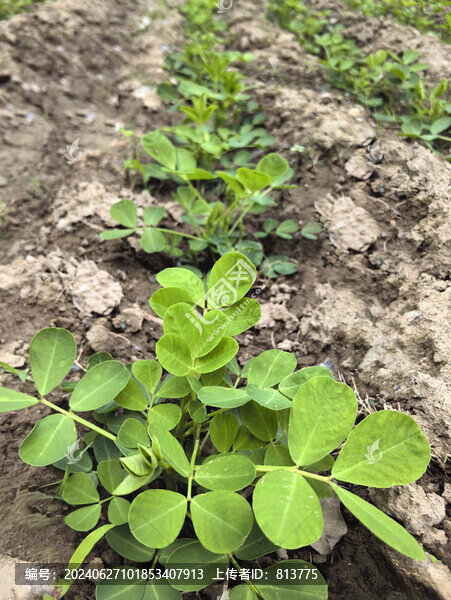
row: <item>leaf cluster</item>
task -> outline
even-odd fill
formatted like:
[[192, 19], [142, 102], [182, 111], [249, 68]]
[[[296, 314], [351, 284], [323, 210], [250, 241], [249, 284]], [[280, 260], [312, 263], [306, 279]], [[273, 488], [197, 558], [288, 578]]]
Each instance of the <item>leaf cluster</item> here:
[[[167, 268], [157, 276], [162, 287], [150, 298], [150, 306], [163, 321], [163, 335], [156, 344], [156, 358], [123, 364], [104, 351], [90, 357], [80, 381], [62, 384], [70, 390], [69, 411], [45, 399], [68, 375], [76, 356], [76, 342], [65, 329], [47, 328], [36, 334], [30, 345], [31, 375], [38, 393], [37, 397], [6, 388], [0, 389], [0, 412], [23, 409], [41, 403], [55, 412], [39, 420], [20, 446], [20, 459], [32, 466], [52, 465], [66, 472], [58, 491], [62, 500], [74, 508], [65, 518], [65, 523], [77, 531], [91, 531], [76, 550], [70, 563], [82, 562], [95, 543], [104, 535], [110, 547], [126, 560], [171, 566], [181, 564], [210, 566], [204, 580], [170, 581], [159, 589], [164, 598], [180, 598], [180, 591], [195, 591], [209, 584], [217, 566], [224, 567], [271, 553], [277, 548], [296, 549], [316, 542], [324, 532], [321, 500], [336, 493], [345, 507], [381, 540], [412, 559], [425, 560], [423, 548], [401, 525], [348, 489], [348, 484], [383, 488], [411, 483], [424, 473], [430, 458], [430, 446], [416, 422], [404, 413], [386, 410], [370, 414], [356, 425], [357, 399], [351, 387], [336, 381], [326, 367], [298, 368], [293, 354], [277, 349], [265, 351], [240, 366], [236, 358], [238, 344], [234, 337], [256, 323], [261, 312], [256, 300], [247, 296], [256, 277], [255, 269], [246, 256], [231, 252], [218, 260], [211, 271], [207, 285], [189, 269]], [[283, 598], [284, 586], [249, 581], [250, 588], [237, 598]], [[120, 588], [99, 583], [96, 594], [98, 600], [115, 598]], [[318, 597], [325, 598], [328, 590], [322, 576], [314, 586]], [[142, 582], [128, 582], [124, 589], [128, 597], [142, 589]], [[83, 426], [83, 446], [75, 456], [72, 450], [78, 439], [77, 427]], [[305, 584], [296, 586], [296, 597], [304, 597]], [[145, 587], [151, 598], [156, 593], [150, 580]], [[60, 598], [71, 586], [67, 582], [60, 587]]]

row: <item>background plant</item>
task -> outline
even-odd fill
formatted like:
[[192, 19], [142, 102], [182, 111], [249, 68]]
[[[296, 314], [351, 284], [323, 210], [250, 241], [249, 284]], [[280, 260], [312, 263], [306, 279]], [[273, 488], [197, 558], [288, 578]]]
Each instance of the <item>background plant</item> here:
[[422, 31], [428, 32], [432, 31], [449, 43], [451, 39], [451, 15], [447, 10], [450, 5], [449, 0], [345, 0], [345, 2], [351, 9], [360, 11], [367, 16], [377, 17], [391, 15], [401, 24], [411, 25]]
[[318, 55], [328, 77], [335, 86], [348, 91], [362, 103], [374, 110], [374, 117], [381, 121], [391, 122], [399, 126], [404, 137], [420, 138], [431, 150], [447, 152], [451, 138], [445, 134], [451, 126], [451, 103], [444, 97], [447, 90], [447, 79], [443, 80], [433, 87], [422, 73], [428, 70], [428, 64], [418, 62], [419, 53], [408, 49], [401, 56], [391, 51], [380, 50], [373, 54], [366, 55], [354, 41], [343, 36], [343, 27], [339, 24], [331, 25], [328, 19], [329, 11], [317, 12], [311, 11], [298, 0], [284, 0], [280, 2], [270, 0], [269, 9], [278, 19], [281, 25], [296, 34], [299, 41], [308, 52]]
[[[294, 174], [285, 159], [275, 153], [265, 154], [266, 148], [274, 143], [274, 139], [262, 126], [266, 116], [251, 98], [242, 75], [234, 65], [254, 59], [251, 54], [220, 50], [224, 23], [213, 18], [214, 2], [205, 0], [201, 3], [189, 1], [182, 6], [188, 40], [181, 52], [169, 54], [165, 66], [171, 78], [158, 87], [159, 96], [171, 105], [167, 112], [180, 111], [185, 117], [183, 124], [160, 128], [143, 136], [141, 145], [154, 162], [143, 163], [138, 160], [135, 149], [126, 167], [135, 177], [138, 172], [146, 185], [153, 185], [155, 181], [164, 181], [176, 188], [173, 197], [185, 210], [184, 221], [192, 227], [189, 234], [156, 227], [164, 216], [163, 208], [150, 207], [144, 211], [141, 244], [146, 252], [166, 251], [186, 262], [197, 264], [206, 257], [198, 254], [207, 249], [217, 257], [234, 249], [243, 253], [257, 266], [263, 262], [263, 246], [258, 240], [273, 234], [289, 240], [299, 229], [291, 219], [278, 223], [273, 219], [266, 220], [263, 229], [252, 237], [245, 229], [245, 217], [260, 213], [277, 204], [270, 192], [296, 186], [286, 185]], [[111, 210], [111, 217], [127, 229], [102, 232], [101, 239], [112, 239], [129, 235], [137, 230], [137, 212], [130, 200], [118, 202]], [[276, 255], [264, 260], [262, 268], [269, 277], [296, 272], [297, 265], [284, 255]], [[315, 239], [322, 227], [309, 223], [299, 233], [308, 239]], [[188, 242], [188, 250], [178, 244], [185, 238]], [[133, 131], [124, 131], [125, 135], [133, 140]]]
[[[153, 580], [129, 582], [121, 588], [104, 582], [97, 584], [96, 600], [143, 597], [144, 584], [147, 597], [180, 598], [180, 591], [195, 591], [207, 585], [216, 568], [256, 559], [281, 547], [289, 550], [307, 546], [320, 538], [324, 526], [320, 500], [336, 493], [346, 508], [380, 539], [413, 560], [425, 560], [424, 550], [401, 525], [346, 488], [346, 483], [382, 488], [411, 483], [424, 473], [430, 458], [430, 446], [415, 421], [405, 413], [385, 410], [371, 414], [354, 426], [358, 403], [352, 388], [334, 380], [330, 371], [322, 366], [297, 370], [294, 354], [276, 349], [263, 352], [240, 367], [236, 359], [238, 344], [234, 337], [257, 322], [261, 309], [255, 300], [246, 296], [255, 280], [256, 270], [246, 256], [230, 252], [213, 265], [206, 289], [203, 281], [188, 269], [167, 268], [156, 277], [162, 286], [150, 299], [151, 308], [163, 319], [164, 334], [156, 344], [156, 359], [140, 360], [126, 366], [104, 351], [89, 357], [84, 375], [79, 382], [63, 382], [76, 359], [76, 341], [66, 329], [48, 328], [36, 334], [29, 347], [31, 375], [38, 392], [36, 396], [1, 387], [0, 411], [22, 410], [39, 403], [55, 412], [39, 420], [20, 446], [20, 459], [32, 466], [53, 465], [64, 471], [63, 479], [55, 484], [61, 499], [76, 509], [65, 517], [65, 523], [77, 531], [90, 531], [69, 562], [79, 565], [103, 535], [113, 550], [130, 561], [168, 567], [178, 565], [206, 567], [205, 580], [171, 579], [157, 586]], [[286, 589], [275, 580], [270, 583], [251, 581], [235, 590], [233, 598], [278, 598]], [[303, 568], [317, 573], [314, 597], [327, 598], [326, 584], [315, 568], [304, 561], [281, 561], [270, 569]], [[71, 391], [68, 410], [47, 400], [46, 396], [58, 386]], [[69, 464], [66, 452], [77, 442], [77, 425], [85, 431], [79, 462]], [[289, 589], [301, 597], [312, 587], [305, 577]], [[58, 588], [59, 599], [69, 590], [72, 581], [64, 581]], [[375, 456], [370, 452], [376, 441], [380, 452]]]

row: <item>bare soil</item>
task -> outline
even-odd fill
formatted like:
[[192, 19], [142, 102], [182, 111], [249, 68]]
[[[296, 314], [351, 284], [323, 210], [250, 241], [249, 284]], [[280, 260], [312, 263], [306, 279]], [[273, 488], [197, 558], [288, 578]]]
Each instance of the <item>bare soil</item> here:
[[[440, 562], [414, 563], [386, 547], [343, 510], [348, 531], [328, 554], [308, 548], [292, 553], [316, 563], [329, 582], [331, 600], [415, 600], [447, 598], [451, 585], [449, 536], [450, 522], [445, 515], [445, 505], [451, 498], [451, 488], [445, 472], [450, 429], [450, 247], [451, 237], [449, 164], [420, 145], [402, 140], [388, 129], [379, 130], [368, 111], [328, 85], [314, 57], [306, 55], [293, 37], [255, 13], [255, 6], [242, 2], [228, 13], [232, 47], [252, 52], [257, 59], [245, 67], [255, 97], [267, 114], [266, 128], [276, 137], [275, 151], [281, 152], [295, 169], [298, 189], [285, 192], [271, 215], [303, 223], [320, 219], [325, 229], [316, 243], [300, 238], [268, 244], [268, 252], [288, 254], [299, 263], [299, 273], [268, 282], [260, 298], [263, 318], [251, 333], [240, 336], [242, 361], [272, 347], [294, 351], [300, 367], [332, 361], [336, 375], [354, 387], [359, 396], [361, 416], [383, 407], [406, 411], [419, 422], [433, 447], [433, 461], [420, 481], [389, 494], [370, 493], [373, 502], [403, 523]], [[162, 327], [151, 312], [147, 301], [156, 288], [155, 273], [174, 262], [167, 255], [145, 255], [127, 240], [104, 243], [96, 237], [100, 229], [109, 224], [108, 207], [122, 197], [134, 198], [139, 206], [165, 202], [169, 212], [168, 226], [181, 226], [180, 214], [164, 189], [154, 188], [150, 194], [127, 181], [122, 164], [131, 150], [117, 129], [120, 124], [141, 134], [167, 122], [165, 108], [155, 93], [155, 84], [164, 78], [163, 57], [184, 42], [176, 3], [162, 7], [143, 1], [58, 0], [0, 24], [0, 125], [3, 144], [0, 150], [0, 194], [4, 202], [0, 240], [0, 359], [18, 367], [26, 366], [28, 342], [39, 328], [55, 325], [69, 328], [76, 337], [82, 362], [94, 351], [107, 350], [123, 361], [152, 356]], [[0, 553], [22, 560], [67, 560], [81, 537], [62, 523], [63, 506], [40, 487], [60, 477], [55, 468], [34, 469], [18, 460], [18, 445], [45, 409], [33, 406], [30, 410], [0, 416]], [[411, 47], [412, 35], [420, 36], [419, 50], [433, 45], [438, 57], [448, 56], [448, 48], [437, 39], [391, 23], [383, 24], [384, 35], [397, 31], [391, 42], [398, 51]], [[354, 16], [349, 30], [363, 46], [387, 43], [387, 37], [375, 38], [374, 20]], [[384, 157], [377, 165], [367, 160], [366, 146], [379, 137]], [[79, 138], [80, 160], [66, 164], [66, 147]], [[78, 587], [67, 594], [70, 599], [93, 598], [93, 589]], [[99, 545], [102, 560], [107, 563], [112, 556], [106, 545]], [[0, 374], [0, 385], [17, 385], [9, 375]], [[200, 593], [201, 598], [215, 598], [217, 588]], [[303, 154], [290, 150], [295, 143], [305, 147]], [[445, 76], [445, 62], [432, 63]], [[359, 27], [368, 34], [366, 40], [358, 36]], [[14, 599], [12, 587], [6, 594], [4, 600]], [[272, 556], [260, 560], [261, 565], [274, 560]]]

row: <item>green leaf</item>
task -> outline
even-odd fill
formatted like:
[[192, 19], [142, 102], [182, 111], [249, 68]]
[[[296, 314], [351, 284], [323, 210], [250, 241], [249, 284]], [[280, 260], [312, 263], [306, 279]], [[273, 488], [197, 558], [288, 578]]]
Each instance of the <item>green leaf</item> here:
[[139, 489], [143, 486], [150, 482], [154, 474], [158, 472], [158, 470], [148, 475], [141, 477], [135, 477], [131, 475], [127, 475], [124, 480], [120, 483], [113, 493], [117, 496], [121, 496], [130, 494]]
[[26, 463], [33, 466], [44, 466], [49, 465], [63, 458], [77, 440], [77, 434], [74, 422], [72, 419], [61, 414], [52, 414], [38, 421], [20, 446], [19, 453], [20, 458]]
[[[327, 585], [323, 577], [316, 567], [309, 563], [301, 560], [285, 560], [272, 565], [266, 569], [266, 574], [268, 581], [256, 581], [255, 584], [259, 593], [264, 600], [326, 600], [328, 594]], [[280, 569], [283, 573], [285, 569], [289, 571], [293, 569], [297, 576], [297, 581], [290, 580], [278, 581], [277, 573]], [[298, 579], [301, 572], [302, 574], [302, 580]]]
[[137, 208], [135, 204], [132, 200], [128, 199], [123, 199], [118, 202], [113, 204], [110, 208], [109, 212], [112, 219], [117, 222], [121, 225], [127, 228], [134, 228], [137, 223]]
[[76, 358], [76, 344], [75, 340], [68, 330], [58, 328], [45, 328], [35, 335], [30, 344], [29, 352], [32, 376], [39, 393], [44, 396], [54, 389], [65, 377], [72, 366]]
[[288, 168], [288, 162], [282, 157], [276, 153], [270, 153], [262, 158], [258, 163], [256, 169], [258, 172], [266, 174], [270, 178], [271, 182], [274, 182], [281, 178], [284, 175]]
[[[152, 475], [155, 469], [154, 466], [149, 465], [149, 462], [142, 452], [139, 452], [134, 454], [130, 454], [124, 457], [119, 458], [121, 464], [126, 471], [133, 477], [137, 479], [144, 478]], [[117, 495], [117, 487], [114, 491], [114, 494]], [[119, 486], [123, 484], [119, 484]]]
[[252, 434], [256, 436], [260, 440], [266, 441], [268, 442], [273, 440], [277, 433], [278, 426], [277, 413], [273, 411], [261, 406], [254, 401], [249, 402], [241, 408], [241, 414], [245, 424]]
[[205, 405], [196, 399], [190, 399], [188, 403], [187, 408], [189, 414], [193, 420], [195, 422], [199, 424], [203, 423], [207, 417], [207, 411]]
[[235, 408], [245, 404], [251, 399], [247, 394], [245, 389], [226, 388], [218, 386], [202, 387], [197, 394], [200, 401], [207, 405], [219, 408]]
[[208, 290], [207, 294], [208, 304], [213, 308], [223, 307], [232, 305], [245, 296], [253, 284], [256, 278], [256, 270], [253, 264], [242, 254], [235, 252], [230, 252], [221, 257], [214, 265], [210, 273]]
[[62, 490], [62, 499], [69, 504], [74, 505], [90, 504], [99, 501], [100, 497], [95, 485], [94, 484], [88, 474], [80, 472], [71, 475]]
[[142, 247], [145, 252], [150, 253], [160, 252], [166, 250], [167, 244], [165, 234], [158, 230], [153, 228], [151, 229], [145, 229], [142, 234], [140, 241]]
[[214, 491], [195, 496], [191, 503], [191, 513], [194, 529], [202, 545], [211, 552], [220, 553], [228, 553], [232, 552], [241, 546], [251, 530], [253, 522], [252, 510], [245, 498], [231, 491]]
[[424, 551], [421, 546], [412, 535], [407, 532], [401, 525], [371, 504], [350, 492], [339, 487], [338, 485], [332, 483], [330, 484], [346, 508], [363, 523], [362, 524], [383, 541], [390, 546], [405, 555], [415, 560], [425, 560], [426, 556]]
[[286, 396], [293, 399], [300, 387], [310, 379], [314, 377], [322, 376], [332, 378], [333, 380], [333, 375], [331, 371], [325, 367], [319, 366], [313, 366], [311, 367], [304, 368], [290, 375], [279, 383], [278, 389]]
[[142, 137], [142, 144], [145, 151], [153, 158], [168, 169], [172, 171], [176, 169], [176, 150], [172, 143], [163, 135], [155, 131], [147, 134]]
[[211, 421], [209, 427], [209, 433], [212, 442], [219, 452], [227, 452], [230, 448], [235, 438], [238, 431], [238, 423], [236, 417], [229, 413], [220, 413], [222, 414], [215, 415]]
[[8, 364], [4, 362], [0, 361], [0, 369], [15, 375], [24, 383], [27, 379], [28, 373], [28, 369], [17, 369]]
[[110, 230], [103, 231], [99, 234], [99, 238], [106, 241], [120, 239], [128, 236], [134, 233], [135, 229], [112, 229]]
[[330, 470], [333, 466], [334, 460], [332, 456], [328, 454], [323, 458], [309, 465], [305, 465], [305, 469], [310, 470], [308, 471], [318, 472]]
[[158, 341], [155, 349], [158, 360], [164, 369], [174, 375], [183, 376], [189, 373], [193, 367], [190, 348], [188, 344], [180, 335], [173, 333], [164, 334]]
[[269, 447], [266, 451], [264, 461], [264, 465], [283, 466], [293, 466], [293, 462], [287, 446], [280, 444]]
[[306, 465], [317, 461], [336, 448], [346, 437], [351, 430], [355, 421], [357, 413], [357, 399], [352, 389], [344, 383], [337, 382], [328, 377], [315, 377], [308, 380], [295, 395], [291, 412], [288, 437], [288, 445], [293, 461], [297, 464]]
[[[144, 595], [146, 588], [146, 586], [143, 581], [139, 581], [139, 577], [137, 575], [133, 576], [130, 582], [127, 572], [128, 568], [126, 567], [120, 567], [121, 572], [115, 574], [116, 581], [113, 583], [109, 583], [107, 579], [99, 582], [96, 587], [96, 600], [144, 600]], [[125, 583], [118, 583], [118, 580], [123, 582]]]
[[430, 459], [430, 447], [428, 441], [415, 421], [408, 415], [397, 411], [383, 410], [369, 415], [352, 430], [341, 451], [332, 469], [332, 475], [339, 480], [366, 486], [381, 488], [390, 487], [394, 485], [404, 485], [416, 480], [425, 472]]
[[71, 396], [69, 403], [71, 409], [78, 412], [85, 411], [94, 410], [103, 406], [115, 398], [125, 387], [129, 380], [129, 372], [123, 364], [117, 361], [107, 361], [99, 364], [88, 371], [77, 384]]
[[216, 176], [210, 172], [204, 169], [197, 168], [187, 173], [182, 173], [182, 179], [187, 180], [193, 181], [200, 180], [209, 180], [216, 179]]
[[430, 130], [432, 134], [436, 135], [441, 133], [447, 129], [451, 126], [451, 118], [449, 117], [443, 117], [434, 121], [430, 127]]
[[0, 412], [7, 412], [27, 408], [34, 405], [38, 403], [38, 400], [32, 396], [7, 388], [0, 387]]
[[174, 287], [164, 287], [164, 288], [157, 290], [150, 299], [150, 305], [151, 307], [159, 317], [163, 318], [166, 311], [170, 306], [180, 302], [185, 302], [189, 304], [195, 304], [197, 299], [194, 296], [195, 292], [191, 292], [191, 290]]
[[269, 409], [277, 411], [283, 410], [291, 407], [291, 401], [276, 390], [269, 388], [263, 389], [255, 385], [247, 385], [246, 390], [247, 394], [257, 403]]
[[190, 270], [185, 268], [167, 268], [160, 272], [156, 277], [157, 281], [164, 287], [172, 287], [186, 289], [191, 295], [192, 299], [191, 303], [200, 303], [206, 293], [201, 279], [194, 273]]
[[262, 556], [266, 555], [275, 551], [278, 547], [269, 540], [263, 533], [256, 522], [254, 522], [252, 529], [242, 546], [237, 550], [234, 553], [236, 557], [241, 560], [254, 560]]
[[254, 481], [256, 474], [254, 465], [245, 455], [230, 455], [226, 456], [220, 456], [205, 463], [197, 469], [195, 479], [202, 486], [211, 490], [222, 490], [237, 491], [243, 489]]
[[108, 518], [111, 523], [115, 525], [121, 525], [128, 522], [128, 515], [130, 506], [130, 502], [124, 498], [116, 497], [109, 502], [108, 508]]
[[321, 224], [319, 223], [311, 222], [303, 226], [301, 230], [301, 234], [304, 238], [312, 240], [316, 240], [319, 233], [321, 233], [322, 229], [323, 229]]
[[148, 547], [163, 548], [173, 542], [177, 537], [184, 523], [187, 507], [187, 501], [185, 497], [178, 493], [172, 491], [159, 489], [152, 489], [140, 493], [132, 502], [129, 514], [129, 522], [131, 531], [135, 538]]
[[96, 365], [109, 360], [113, 360], [113, 358], [111, 354], [107, 352], [103, 351], [101, 351], [92, 355], [88, 358], [87, 363], [86, 369], [88, 370], [92, 369]]
[[189, 344], [191, 355], [195, 357], [204, 356], [214, 348], [221, 340], [224, 335], [225, 328], [227, 320], [223, 313], [218, 310], [208, 310], [203, 316], [199, 318], [196, 311], [192, 310], [192, 306], [186, 303], [179, 303], [168, 308], [165, 313], [163, 323], [164, 330], [165, 334], [175, 333], [178, 334]]
[[177, 404], [158, 404], [148, 411], [148, 425], [158, 425], [169, 431], [173, 429], [180, 421], [182, 413], [180, 408]]
[[292, 236], [290, 234], [298, 231], [298, 226], [293, 220], [289, 219], [284, 221], [277, 227], [276, 232], [277, 235], [285, 239], [292, 239]]
[[159, 398], [181, 398], [187, 395], [191, 390], [190, 385], [185, 377], [181, 377], [169, 375], [161, 386], [157, 391], [155, 395]]
[[113, 492], [121, 482], [123, 477], [123, 471], [118, 459], [111, 459], [99, 462], [97, 466], [97, 474], [100, 482], [107, 492], [112, 494]]
[[143, 219], [144, 223], [148, 226], [154, 226], [158, 224], [162, 219], [164, 217], [165, 209], [162, 205], [157, 207], [153, 206], [150, 206], [143, 210]]
[[420, 135], [423, 127], [422, 123], [420, 119], [414, 117], [410, 117], [402, 122], [401, 127], [402, 132], [408, 135], [415, 136]]
[[138, 445], [149, 446], [149, 440], [145, 428], [140, 421], [134, 418], [129, 418], [124, 421], [118, 433], [117, 440], [119, 443], [127, 448], [138, 448]]
[[[95, 544], [102, 538], [105, 533], [113, 527], [113, 525], [108, 524], [100, 527], [86, 536], [73, 553], [67, 566], [71, 569], [71, 565], [75, 565], [77, 569], [92, 549]], [[70, 581], [62, 585], [58, 585], [55, 589], [58, 593], [58, 598], [62, 598], [69, 589], [73, 583], [73, 580]]]
[[93, 504], [95, 505], [86, 506], [69, 513], [64, 519], [65, 524], [77, 531], [88, 531], [97, 525], [101, 512], [101, 508], [100, 504]]
[[284, 548], [294, 549], [311, 544], [321, 537], [323, 528], [323, 521], [320, 503], [312, 489], [302, 476], [297, 473], [280, 470], [276, 470], [268, 473], [258, 481], [253, 494], [253, 506], [255, 517], [263, 533], [274, 543]]
[[280, 350], [275, 349], [269, 350], [262, 353], [253, 360], [248, 372], [248, 383], [256, 385], [262, 388], [269, 388], [277, 384], [283, 379], [290, 375], [295, 368], [297, 363], [295, 356], [293, 354]]
[[256, 192], [261, 190], [271, 185], [271, 178], [267, 175], [245, 167], [242, 167], [237, 170], [237, 178], [244, 187], [251, 192]]
[[407, 50], [403, 52], [402, 58], [402, 62], [406, 65], [407, 65], [413, 62], [419, 58], [420, 53], [415, 51], [409, 50]]
[[187, 150], [183, 148], [177, 148], [176, 152], [177, 164], [177, 171], [181, 172], [182, 171], [188, 172], [196, 169], [196, 160], [192, 153]]
[[158, 582], [148, 581], [145, 587], [144, 594], [141, 600], [182, 600], [182, 598], [179, 591], [178, 591], [168, 583], [159, 580]]
[[182, 578], [178, 581], [171, 582], [176, 589], [183, 591], [197, 591], [213, 583], [213, 577], [215, 577], [217, 569], [225, 571], [229, 563], [228, 558], [222, 554], [213, 553], [204, 548], [199, 542], [194, 540], [188, 541], [186, 540], [184, 544], [178, 546], [169, 556], [165, 566], [168, 570], [173, 569], [178, 569], [182, 566], [189, 569], [203, 569], [202, 577], [197, 576], [196, 579], [192, 579], [185, 583]]
[[190, 469], [188, 460], [182, 446], [175, 437], [164, 428], [156, 424], [150, 424], [148, 429], [151, 436], [152, 440], [156, 439], [160, 448], [163, 458], [182, 476], [187, 477]]
[[222, 311], [227, 320], [227, 324], [223, 335], [230, 336], [235, 336], [247, 330], [258, 322], [261, 316], [261, 310], [260, 305], [257, 300], [249, 298], [245, 298]]
[[121, 452], [114, 442], [107, 438], [102, 435], [98, 435], [95, 439], [93, 445], [94, 452], [96, 460], [99, 462], [106, 460], [110, 460], [118, 458], [121, 456]]
[[221, 171], [215, 171], [216, 175], [218, 175], [237, 196], [243, 196], [244, 188], [240, 182], [234, 177], [228, 173]]
[[236, 354], [239, 348], [238, 344], [234, 338], [228, 337], [223, 337], [213, 350], [203, 356], [196, 359], [194, 368], [197, 373], [209, 373], [218, 369], [228, 363]]
[[121, 556], [129, 560], [136, 562], [145, 562], [150, 561], [154, 554], [155, 549], [147, 546], [138, 541], [132, 534], [128, 524], [124, 524], [117, 526], [107, 532], [106, 539], [111, 548]]
[[125, 387], [115, 398], [115, 402], [119, 405], [131, 411], [145, 411], [148, 406], [147, 400], [138, 384], [133, 379], [129, 379]]
[[228, 593], [227, 600], [257, 600], [257, 597], [249, 586], [245, 584], [239, 584], [232, 588]]

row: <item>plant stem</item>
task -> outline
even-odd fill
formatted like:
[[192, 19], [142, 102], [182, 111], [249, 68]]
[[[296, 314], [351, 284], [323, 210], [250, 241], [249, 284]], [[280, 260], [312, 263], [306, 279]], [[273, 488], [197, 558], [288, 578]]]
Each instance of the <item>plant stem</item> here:
[[183, 178], [183, 179], [194, 192], [196, 196], [203, 204], [207, 209], [209, 213], [211, 209], [206, 201], [200, 194], [197, 190], [192, 184], [189, 179], [187, 179]]
[[187, 500], [190, 501], [192, 497], [192, 482], [194, 477], [195, 463], [199, 446], [200, 438], [200, 430], [201, 428], [200, 425], [196, 427], [195, 441], [194, 444], [193, 452], [191, 456], [190, 465], [190, 471], [188, 477]]
[[204, 238], [198, 237], [185, 233], [183, 233], [178, 231], [150, 226], [148, 227], [141, 227], [135, 228], [135, 231], [152, 229], [160, 231], [166, 233], [179, 236], [184, 237], [195, 240], [204, 241], [205, 241]]
[[113, 441], [116, 441], [116, 436], [104, 430], [90, 422], [84, 419], [73, 413], [67, 411], [57, 406], [52, 403], [41, 397], [40, 402], [48, 406], [54, 410], [61, 413], [75, 421], [104, 436]]
[[318, 480], [327, 483], [329, 483], [332, 478], [332, 476], [327, 477], [304, 471], [299, 469], [295, 466], [291, 467], [287, 466], [277, 466], [259, 465], [255, 465], [256, 471], [262, 472], [266, 472], [278, 470], [284, 470], [293, 472], [298, 473], [305, 477]]
[[[245, 580], [246, 586], [247, 584], [256, 596], [257, 598], [260, 597], [259, 593], [257, 589], [251, 581], [247, 580]], [[237, 561], [235, 559], [232, 554], [227, 555], [234, 566], [238, 571], [239, 572], [241, 571], [241, 567]]]

